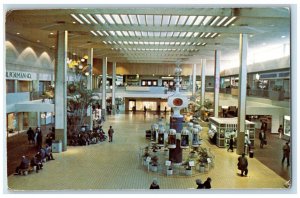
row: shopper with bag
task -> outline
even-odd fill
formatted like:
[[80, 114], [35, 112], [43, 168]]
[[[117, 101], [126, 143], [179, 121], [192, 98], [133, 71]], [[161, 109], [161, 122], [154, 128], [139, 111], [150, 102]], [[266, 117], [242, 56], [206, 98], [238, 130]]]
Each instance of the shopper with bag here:
[[267, 144], [266, 137], [266, 135], [264, 131], [262, 129], [259, 134], [260, 144], [260, 148], [264, 148], [262, 147]]
[[241, 170], [241, 176], [245, 176], [243, 175], [247, 176], [248, 172], [248, 167], [247, 169], [248, 165], [248, 161], [245, 155], [245, 153], [243, 153], [238, 159], [238, 163], [237, 165], [239, 170]]

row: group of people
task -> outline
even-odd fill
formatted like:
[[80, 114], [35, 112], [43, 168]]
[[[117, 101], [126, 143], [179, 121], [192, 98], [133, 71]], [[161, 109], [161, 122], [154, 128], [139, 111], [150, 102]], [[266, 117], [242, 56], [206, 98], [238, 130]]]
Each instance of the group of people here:
[[[35, 132], [30, 126], [29, 129], [27, 131], [27, 135], [29, 144], [31, 144], [36, 145], [38, 149], [40, 149], [42, 148], [43, 138], [42, 132], [40, 127], [36, 127]], [[46, 137], [46, 144], [48, 144], [51, 148], [52, 142], [53, 139], [54, 141], [55, 137], [55, 128], [53, 127], [48, 129], [51, 132], [49, 132]]]
[[[211, 182], [212, 180], [209, 176], [203, 184], [201, 180], [202, 179], [198, 179], [196, 180], [197, 188], [195, 189], [211, 189]], [[159, 186], [157, 178], [154, 178], [151, 184], [149, 189], [160, 189], [160, 186]]]
[[51, 146], [50, 146], [46, 144], [45, 148], [43, 148], [39, 149], [37, 153], [30, 159], [28, 156], [23, 155], [21, 159], [20, 165], [16, 167], [15, 174], [16, 175], [21, 175], [23, 170], [24, 171], [30, 172], [34, 170], [34, 166], [36, 170], [36, 174], [37, 172], [38, 174], [39, 170], [43, 169], [43, 163], [50, 160], [55, 160], [53, 157]]
[[[75, 146], [84, 146], [92, 144], [96, 144], [100, 142], [103, 142], [107, 140], [107, 136], [101, 126], [98, 127], [93, 129], [94, 130], [86, 131], [81, 131], [78, 133], [73, 133], [70, 139], [70, 145]], [[108, 131], [108, 138], [109, 142], [112, 142], [113, 140], [113, 135], [114, 131], [112, 127], [111, 125]]]

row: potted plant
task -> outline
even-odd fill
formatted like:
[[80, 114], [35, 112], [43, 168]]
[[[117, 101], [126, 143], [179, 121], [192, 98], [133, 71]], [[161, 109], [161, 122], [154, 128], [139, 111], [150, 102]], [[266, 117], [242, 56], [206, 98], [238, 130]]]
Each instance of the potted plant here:
[[192, 167], [190, 165], [190, 159], [189, 158], [182, 164], [185, 168], [185, 173], [187, 176], [191, 176], [192, 174]]
[[151, 168], [153, 172], [157, 172], [158, 162], [158, 157], [157, 156], [153, 156], [151, 159]]
[[208, 161], [207, 159], [209, 158], [208, 152], [206, 148], [200, 147], [199, 152], [199, 157], [198, 161], [199, 165], [199, 170], [200, 172], [204, 172], [206, 166], [207, 168], [209, 167], [205, 165], [207, 165]]
[[172, 166], [169, 166], [167, 170], [167, 176], [169, 176], [173, 174], [173, 171]]
[[150, 148], [146, 147], [144, 153], [142, 157], [143, 157], [143, 161], [144, 165], [148, 165], [148, 162], [146, 161], [147, 157], [151, 156], [150, 155], [149, 153], [149, 149]]

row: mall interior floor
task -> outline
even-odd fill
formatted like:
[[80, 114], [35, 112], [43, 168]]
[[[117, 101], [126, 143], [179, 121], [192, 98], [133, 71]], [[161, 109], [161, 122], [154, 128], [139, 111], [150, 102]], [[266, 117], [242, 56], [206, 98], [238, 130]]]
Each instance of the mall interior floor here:
[[[238, 155], [234, 152], [229, 152], [224, 148], [220, 148], [209, 143], [206, 136], [207, 128], [205, 127], [202, 132], [203, 142], [201, 146], [209, 148], [215, 157], [214, 167], [207, 172], [200, 173], [195, 169], [193, 176], [176, 175], [168, 176], [164, 173], [160, 173], [148, 172], [146, 166], [143, 166], [140, 157], [141, 149], [149, 144], [149, 141], [145, 139], [145, 130], [150, 128], [151, 124], [157, 121], [159, 116], [150, 112], [145, 115], [137, 113], [119, 114], [113, 116], [109, 116], [103, 127], [106, 133], [111, 124], [115, 130], [113, 143], [103, 142], [98, 144], [87, 146], [68, 146], [67, 151], [60, 153], [54, 153], [55, 160], [44, 163], [44, 169], [38, 173], [32, 173], [26, 176], [17, 176], [12, 174], [24, 152], [30, 155], [36, 151], [28, 145], [26, 132], [10, 138], [7, 140], [8, 156], [8, 172], [7, 183], [9, 192], [17, 192], [20, 190], [52, 190], [56, 191], [65, 190], [78, 190], [91, 193], [91, 190], [102, 192], [114, 192], [117, 190], [128, 190], [132, 192], [143, 192], [149, 188], [153, 178], [157, 178], [161, 189], [172, 190], [170, 189], [187, 190], [192, 190], [196, 187], [195, 180], [199, 178], [203, 181], [208, 177], [212, 177], [212, 189], [225, 190], [241, 190], [245, 189], [270, 191], [271, 190], [286, 190], [284, 183], [289, 179], [291, 167], [282, 166], [281, 161], [283, 140], [274, 135], [268, 134], [268, 144], [262, 149], [259, 148], [259, 143], [258, 138], [255, 144], [254, 154], [254, 158], [248, 158], [249, 162], [249, 173], [247, 177], [241, 177], [237, 168], [237, 161]], [[166, 120], [169, 123], [169, 114]]]

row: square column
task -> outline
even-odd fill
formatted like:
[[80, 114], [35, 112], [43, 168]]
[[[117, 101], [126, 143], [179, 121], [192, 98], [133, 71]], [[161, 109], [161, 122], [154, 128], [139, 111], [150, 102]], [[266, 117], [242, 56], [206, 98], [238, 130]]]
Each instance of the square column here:
[[219, 96], [220, 79], [220, 52], [219, 50], [215, 50], [215, 66], [214, 83], [214, 117], [218, 118]]
[[195, 95], [196, 91], [196, 64], [193, 64], [193, 71], [192, 86], [192, 95]]
[[55, 125], [55, 134], [56, 140], [58, 140], [62, 141], [62, 150], [65, 151], [67, 150], [67, 54], [68, 36], [68, 32], [66, 31], [58, 31], [57, 34], [57, 53], [55, 69]]
[[247, 34], [240, 34], [240, 44], [239, 51], [240, 49], [239, 62], [240, 66], [239, 67], [239, 85], [238, 106], [238, 115], [237, 136], [237, 148], [236, 150], [237, 154], [241, 155], [244, 151], [245, 130], [245, 126], [246, 106], [246, 97], [247, 69], [247, 59], [248, 39]]
[[202, 65], [201, 80], [201, 103], [202, 107], [204, 105], [205, 95], [205, 78], [206, 74], [205, 73], [206, 63], [206, 59], [202, 59], [201, 61]]
[[[89, 75], [87, 79], [87, 89], [92, 91], [93, 89], [93, 48], [92, 48], [88, 50], [88, 58], [87, 63], [89, 67]], [[93, 121], [92, 110], [92, 106], [90, 105], [87, 110], [87, 116], [90, 116], [89, 122], [90, 130], [94, 129], [93, 128]]]
[[102, 113], [101, 117], [105, 120], [106, 116], [106, 89], [107, 73], [107, 57], [103, 57], [102, 72]]
[[115, 100], [115, 90], [116, 86], [115, 88], [116, 80], [116, 62], [113, 62], [112, 75], [112, 111], [114, 115], [116, 111]]

